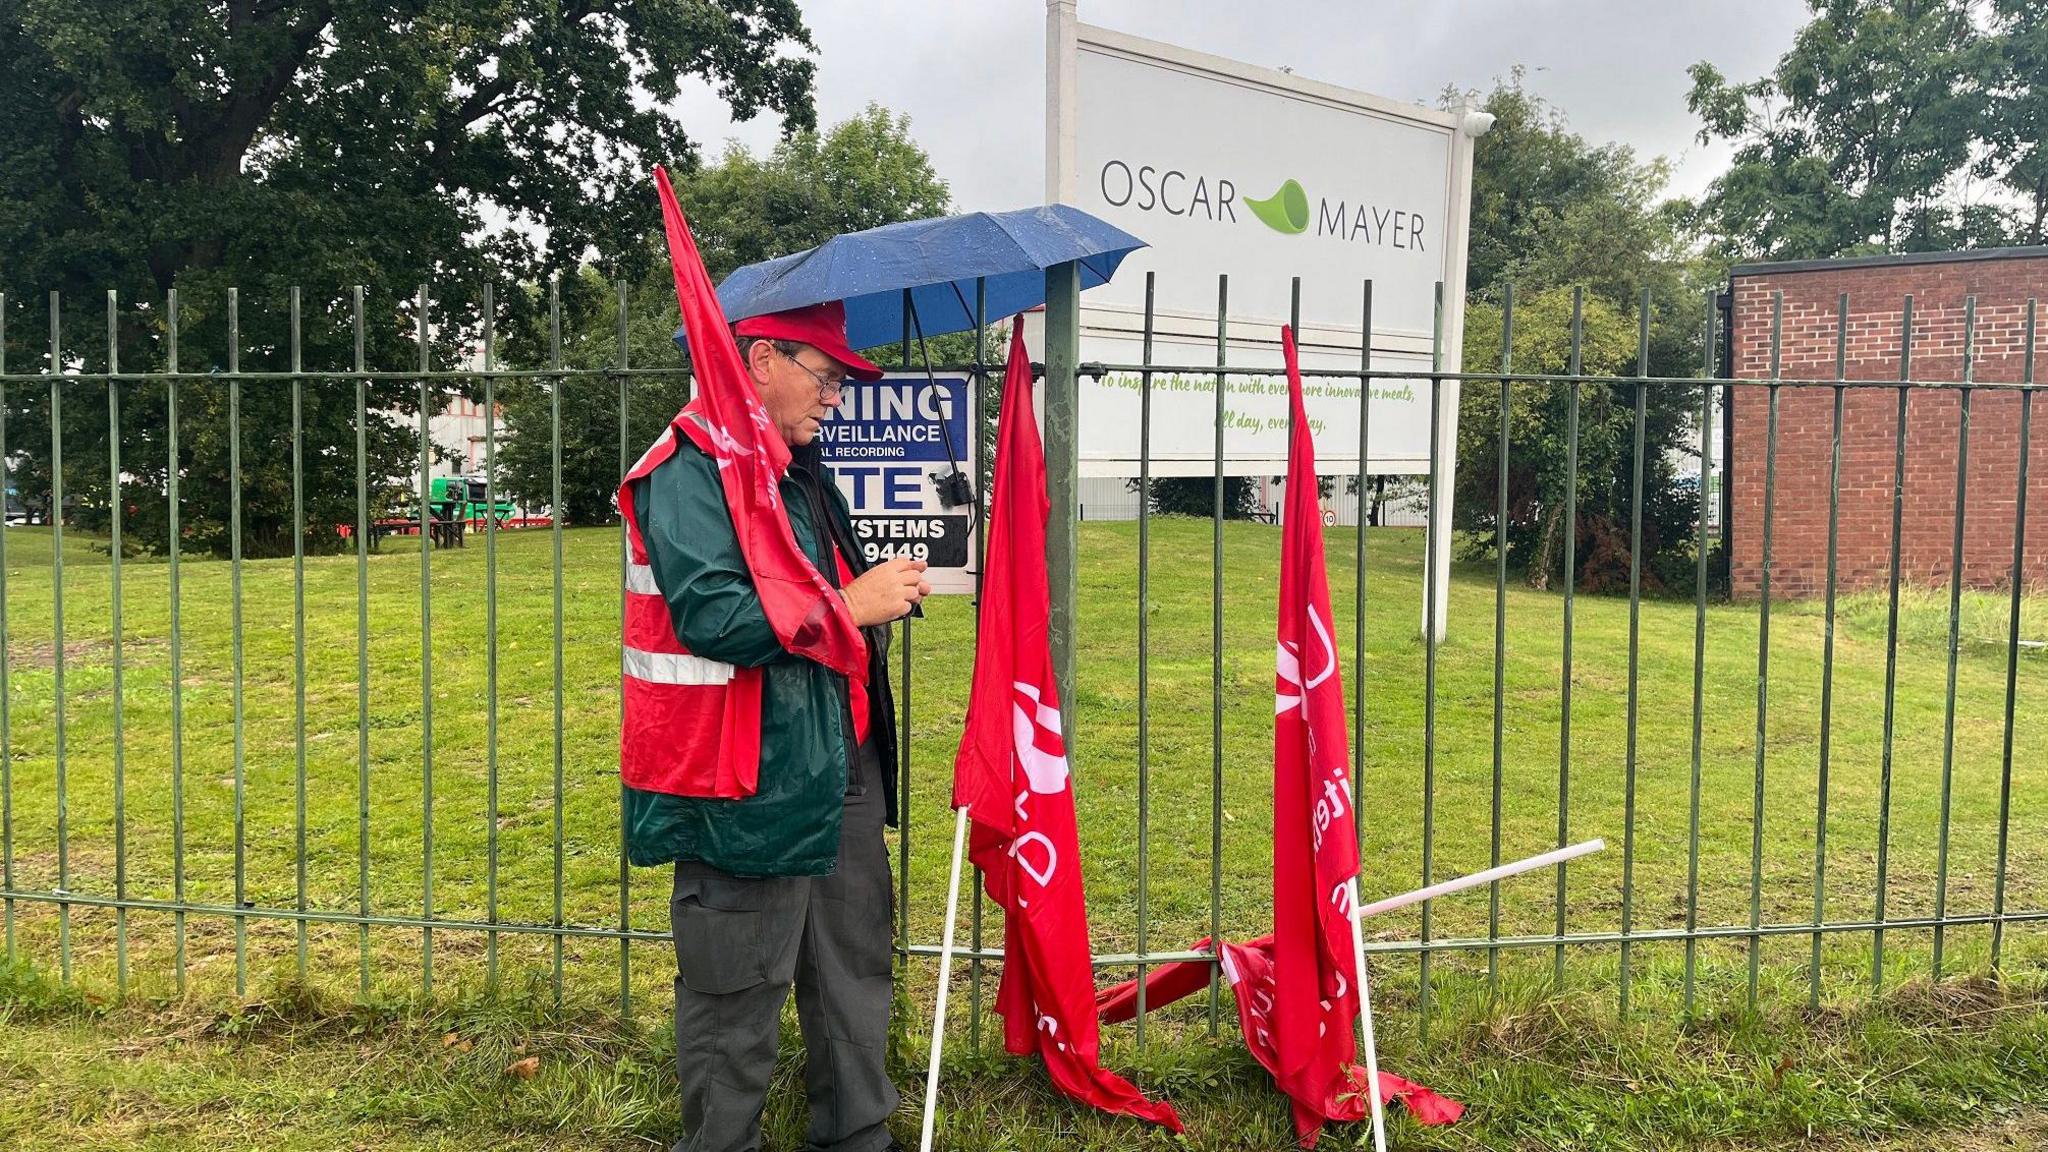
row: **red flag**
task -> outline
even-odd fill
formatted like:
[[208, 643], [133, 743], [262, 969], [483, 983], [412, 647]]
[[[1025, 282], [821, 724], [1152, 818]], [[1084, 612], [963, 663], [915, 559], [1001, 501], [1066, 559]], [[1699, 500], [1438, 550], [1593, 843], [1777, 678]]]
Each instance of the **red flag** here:
[[[1243, 945], [1225, 943], [1222, 958], [1225, 975], [1232, 986], [1238, 1006], [1241, 1028], [1248, 1046], [1263, 1065], [1278, 1075], [1278, 1056], [1272, 1022], [1280, 1001], [1272, 936]], [[1359, 1121], [1369, 1117], [1369, 1105], [1361, 1090], [1367, 1079], [1367, 1068], [1347, 1060], [1325, 1079], [1325, 1096], [1312, 1100], [1294, 1099], [1294, 1113], [1303, 1144], [1312, 1144], [1324, 1121]], [[1381, 1103], [1402, 1103], [1421, 1125], [1450, 1125], [1462, 1115], [1465, 1106], [1419, 1084], [1381, 1070], [1377, 1081]]]
[[[862, 683], [867, 682], [867, 647], [844, 602], [797, 545], [777, 487], [791, 459], [789, 449], [772, 426], [742, 362], [693, 239], [663, 168], [654, 170], [681, 314], [692, 356], [695, 397], [672, 424], [717, 460], [726, 502], [739, 543], [767, 617], [784, 648]], [[664, 436], [649, 453], [663, 450], [669, 441]]]
[[[1276, 1003], [1273, 973], [1273, 938], [1270, 934], [1241, 945], [1225, 942], [1221, 959], [1226, 980], [1232, 985], [1243, 1037], [1256, 1059], [1270, 1072], [1278, 1069], [1269, 1017]], [[1450, 1125], [1462, 1116], [1465, 1106], [1417, 1083], [1381, 1070], [1377, 1086], [1382, 1104], [1403, 1104], [1422, 1126]], [[1162, 1007], [1206, 987], [1213, 967], [1208, 961], [1193, 960], [1154, 966], [1145, 980], [1147, 1011]], [[1369, 1108], [1359, 1087], [1367, 1080], [1367, 1069], [1355, 1063], [1345, 1070], [1340, 1090], [1313, 1109], [1325, 1120], [1356, 1121], [1367, 1117]], [[1106, 1023], [1131, 1019], [1136, 1013], [1137, 981], [1131, 980], [1102, 991], [1097, 998], [1099, 1017]], [[1206, 938], [1191, 946], [1191, 951], [1214, 952], [1211, 940]]]
[[[1150, 1012], [1208, 987], [1215, 966], [1211, 963], [1195, 960], [1153, 965], [1144, 979], [1146, 1011]], [[1118, 1023], [1137, 1017], [1137, 993], [1139, 981], [1132, 979], [1098, 992], [1096, 1002], [1098, 1018], [1103, 1023]], [[1188, 950], [1213, 954], [1213, 938], [1203, 937]]]
[[[1293, 332], [1281, 328], [1290, 392], [1290, 455], [1285, 493], [1276, 670], [1274, 824], [1275, 933], [1243, 945], [1222, 943], [1221, 962], [1235, 995], [1245, 1043], [1292, 1101], [1298, 1139], [1310, 1147], [1327, 1121], [1356, 1121], [1370, 1114], [1363, 1092], [1368, 1070], [1353, 1063], [1356, 1050], [1352, 1029], [1358, 1014], [1351, 918], [1359, 860], [1351, 786], [1345, 768], [1348, 742], [1325, 563], [1312, 438], [1305, 414]], [[1422, 1124], [1452, 1124], [1464, 1107], [1418, 1084], [1381, 1072], [1376, 1087], [1382, 1102], [1401, 1101]], [[1148, 1011], [1206, 986], [1209, 965], [1198, 961], [1158, 966], [1146, 978]], [[1097, 1000], [1103, 1020], [1119, 1020], [1136, 1014], [1136, 981], [1107, 989]], [[1212, 940], [1203, 940], [1196, 950], [1213, 950]]]
[[996, 1008], [1004, 1017], [1005, 1046], [1012, 1054], [1040, 1053], [1053, 1083], [1066, 1095], [1105, 1111], [1134, 1115], [1180, 1132], [1182, 1125], [1170, 1103], [1149, 1101], [1125, 1080], [1100, 1067], [1094, 985], [1074, 803], [1048, 635], [1050, 600], [1045, 558], [1048, 502], [1043, 448], [1034, 418], [1033, 383], [1019, 320], [1013, 328], [1001, 415], [975, 669], [965, 729], [956, 762], [953, 805], [969, 807], [972, 859], [985, 873], [986, 890], [1005, 912], [1005, 959]]
[[1312, 438], [1304, 409], [1294, 333], [1283, 325], [1282, 338], [1290, 395], [1290, 445], [1283, 525], [1278, 621], [1274, 782], [1274, 1002], [1268, 1015], [1278, 1086], [1294, 1100], [1297, 1135], [1310, 1145], [1327, 1117], [1326, 1103], [1342, 1093], [1356, 1051], [1353, 1028], [1358, 1011], [1349, 916], [1359, 860], [1347, 770], [1348, 742], [1325, 563]]

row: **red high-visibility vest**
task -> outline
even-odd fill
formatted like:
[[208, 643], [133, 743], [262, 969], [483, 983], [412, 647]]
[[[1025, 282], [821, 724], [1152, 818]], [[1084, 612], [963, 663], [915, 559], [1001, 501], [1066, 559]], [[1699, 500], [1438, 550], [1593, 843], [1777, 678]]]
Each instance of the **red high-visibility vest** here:
[[680, 448], [675, 424], [671, 424], [625, 476], [617, 493], [630, 547], [626, 574], [622, 669], [621, 776], [628, 788], [683, 796], [734, 799], [752, 796], [759, 786], [763, 669], [739, 667], [692, 654], [678, 641], [667, 603], [655, 582], [633, 504], [631, 485], [671, 457]]

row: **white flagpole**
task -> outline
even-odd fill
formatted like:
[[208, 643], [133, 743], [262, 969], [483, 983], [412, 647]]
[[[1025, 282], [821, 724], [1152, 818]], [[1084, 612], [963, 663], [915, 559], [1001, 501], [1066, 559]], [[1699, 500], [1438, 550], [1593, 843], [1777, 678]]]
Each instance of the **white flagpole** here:
[[[968, 806], [958, 808], [950, 872], [947, 908], [944, 924], [930, 1054], [927, 1073], [919, 1152], [932, 1152], [936, 1099], [956, 923], [964, 844], [968, 825]], [[1354, 918], [1354, 940], [1358, 939], [1356, 922]]]
[[1350, 928], [1360, 1008], [1359, 1018], [1368, 1076], [1368, 1087], [1375, 1152], [1385, 1152], [1384, 1107], [1378, 1095], [1378, 1067], [1366, 963], [1364, 955], [1361, 920], [1364, 916], [1384, 913], [1445, 895], [1604, 850], [1604, 841], [1596, 839], [1533, 856], [1527, 859], [1438, 884], [1361, 907], [1356, 876], [1349, 881]]
[[1378, 1067], [1367, 970], [1363, 947], [1359, 910], [1358, 884], [1355, 875], [1349, 882], [1350, 924], [1355, 976], [1359, 1000], [1359, 1017], [1368, 1075], [1367, 1088], [1375, 1152], [1386, 1152], [1384, 1109], [1378, 1093]]
[[1549, 867], [1565, 861], [1592, 854], [1604, 849], [1604, 840], [1595, 839], [1532, 856], [1525, 859], [1380, 900], [1359, 908], [1358, 915], [1362, 918], [1386, 913], [1461, 891], [1482, 886], [1516, 875]]

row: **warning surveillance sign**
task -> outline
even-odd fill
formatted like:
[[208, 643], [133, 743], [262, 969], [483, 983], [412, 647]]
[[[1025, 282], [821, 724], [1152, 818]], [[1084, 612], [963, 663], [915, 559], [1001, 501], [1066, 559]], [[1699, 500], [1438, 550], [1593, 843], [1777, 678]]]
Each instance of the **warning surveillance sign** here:
[[868, 563], [899, 557], [924, 560], [929, 564], [928, 577], [936, 593], [972, 593], [974, 585], [973, 505], [948, 508], [941, 502], [939, 481], [952, 473], [955, 465], [970, 478], [976, 476], [972, 389], [967, 377], [905, 375], [868, 382], [846, 380], [839, 405], [824, 421], [819, 436], [823, 463], [832, 469], [851, 509], [854, 529]]

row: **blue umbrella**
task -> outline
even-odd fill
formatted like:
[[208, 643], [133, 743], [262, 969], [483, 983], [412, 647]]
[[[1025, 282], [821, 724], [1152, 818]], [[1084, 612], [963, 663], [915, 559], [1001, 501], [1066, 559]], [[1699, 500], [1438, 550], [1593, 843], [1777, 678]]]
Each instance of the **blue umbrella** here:
[[1079, 261], [1083, 290], [1109, 281], [1122, 259], [1145, 242], [1087, 213], [1063, 204], [996, 213], [976, 213], [899, 223], [834, 237], [814, 249], [743, 267], [731, 274], [717, 290], [721, 306], [729, 321], [835, 300], [845, 301], [849, 345], [857, 350], [898, 342], [905, 332], [904, 293], [908, 288], [920, 330], [925, 336], [974, 329], [976, 280], [986, 280], [986, 318], [992, 321], [1045, 303], [1044, 269], [1060, 263]]

